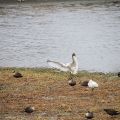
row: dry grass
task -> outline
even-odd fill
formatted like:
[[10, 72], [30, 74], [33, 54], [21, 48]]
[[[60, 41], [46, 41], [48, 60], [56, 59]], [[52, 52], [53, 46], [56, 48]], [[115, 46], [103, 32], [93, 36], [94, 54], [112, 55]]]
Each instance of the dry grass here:
[[[106, 114], [103, 110], [103, 108], [115, 108], [115, 109], [120, 111], [120, 78], [113, 74], [91, 73], [85, 72], [79, 72], [75, 77], [77, 84], [74, 88], [68, 85], [68, 73], [59, 72], [61, 73], [59, 73], [49, 69], [32, 69], [18, 68], [20, 69], [14, 68], [1, 68], [0, 71], [0, 119], [3, 120], [84, 120], [85, 118], [85, 113], [89, 110], [94, 112], [94, 120], [108, 120], [112, 119], [116, 120], [120, 120], [120, 115], [116, 116], [118, 117], [112, 118]], [[93, 92], [88, 88], [80, 86], [80, 84], [79, 83], [85, 80], [90, 80], [88, 79], [92, 79], [94, 80], [99, 84], [99, 88], [95, 89]], [[36, 110], [31, 114], [24, 113], [23, 111], [25, 107], [30, 106], [28, 105], [34, 106]], [[13, 69], [17, 70], [23, 74], [23, 78], [14, 78], [12, 74]]]

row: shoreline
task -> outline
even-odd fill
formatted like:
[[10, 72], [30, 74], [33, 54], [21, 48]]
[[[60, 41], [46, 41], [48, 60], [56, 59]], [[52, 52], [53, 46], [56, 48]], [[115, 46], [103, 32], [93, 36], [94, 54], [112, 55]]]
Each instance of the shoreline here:
[[[0, 67], [0, 71], [5, 70], [9, 70], [22, 71], [28, 71], [26, 70], [30, 71], [28, 70], [33, 71], [39, 72], [44, 71], [45, 73], [45, 71], [49, 72], [53, 72], [60, 73], [69, 74], [69, 72], [65, 72], [57, 70], [57, 69], [46, 67]], [[119, 72], [104, 72], [92, 71], [82, 70], [78, 70], [78, 73], [75, 75], [82, 74], [93, 74], [104, 75], [108, 75], [117, 76], [117, 73]]]

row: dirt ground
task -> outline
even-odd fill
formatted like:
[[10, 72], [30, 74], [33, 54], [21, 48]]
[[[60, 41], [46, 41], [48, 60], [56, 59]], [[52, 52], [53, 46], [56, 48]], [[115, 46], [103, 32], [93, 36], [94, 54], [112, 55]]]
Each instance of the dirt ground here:
[[[120, 120], [120, 115], [113, 117], [110, 116], [106, 114], [103, 110], [105, 108], [111, 108], [120, 111], [120, 77], [119, 77], [115, 74], [110, 73], [106, 74], [102, 73], [91, 73], [84, 71], [79, 72], [75, 77], [74, 75], [74, 80], [76, 80], [77, 84], [73, 87], [69, 86], [68, 81], [69, 73], [59, 72], [54, 71], [56, 70], [44, 69], [40, 69], [10, 68], [0, 68], [0, 120], [86, 120], [85, 115], [85, 114], [88, 110], [93, 112], [94, 116], [93, 120]], [[89, 80], [92, 79], [98, 83], [99, 85], [100, 86], [92, 91], [90, 88], [81, 86], [81, 84], [80, 83], [86, 80]], [[24, 109], [28, 106], [33, 106], [35, 107], [35, 111], [33, 113], [29, 114], [24, 112]], [[13, 70], [19, 71], [24, 76], [21, 78], [14, 78], [13, 75]]]

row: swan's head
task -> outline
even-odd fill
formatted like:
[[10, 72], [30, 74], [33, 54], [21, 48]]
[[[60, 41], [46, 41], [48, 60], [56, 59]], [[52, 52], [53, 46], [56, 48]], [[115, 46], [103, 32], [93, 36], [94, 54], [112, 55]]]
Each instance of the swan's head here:
[[75, 52], [74, 54], [73, 52], [72, 57], [76, 56]]

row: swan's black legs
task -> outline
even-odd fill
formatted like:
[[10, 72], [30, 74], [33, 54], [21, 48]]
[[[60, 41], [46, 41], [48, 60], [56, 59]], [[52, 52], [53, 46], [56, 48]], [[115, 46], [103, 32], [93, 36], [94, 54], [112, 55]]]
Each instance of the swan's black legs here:
[[74, 77], [74, 75], [70, 73], [69, 76], [68, 80], [69, 79], [73, 79]]

